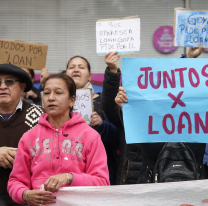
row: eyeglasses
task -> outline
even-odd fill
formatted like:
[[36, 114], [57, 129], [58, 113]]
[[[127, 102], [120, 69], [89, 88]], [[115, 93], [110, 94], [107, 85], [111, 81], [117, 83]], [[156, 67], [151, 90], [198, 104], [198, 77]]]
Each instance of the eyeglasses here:
[[0, 86], [1, 88], [1, 84], [4, 82], [7, 87], [9, 87], [13, 85], [15, 85], [13, 84], [17, 81], [22, 81], [20, 80], [11, 79], [7, 79], [3, 81], [0, 81]]

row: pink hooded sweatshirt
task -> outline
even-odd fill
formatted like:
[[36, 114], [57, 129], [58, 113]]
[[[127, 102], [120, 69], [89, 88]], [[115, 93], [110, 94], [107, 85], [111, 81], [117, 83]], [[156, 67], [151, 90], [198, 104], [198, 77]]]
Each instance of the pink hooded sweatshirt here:
[[24, 191], [30, 189], [41, 189], [46, 180], [51, 176], [64, 173], [73, 173], [73, 181], [71, 185], [63, 185], [66, 186], [102, 186], [109, 185], [109, 176], [107, 164], [107, 159], [105, 150], [99, 134], [93, 129], [87, 125], [79, 113], [71, 113], [71, 119], [62, 125], [61, 129], [55, 129], [47, 120], [49, 114], [44, 114], [40, 117], [38, 125], [24, 134], [19, 142], [18, 149], [13, 167], [8, 184], [8, 192], [14, 201], [20, 204], [26, 204], [22, 197]]

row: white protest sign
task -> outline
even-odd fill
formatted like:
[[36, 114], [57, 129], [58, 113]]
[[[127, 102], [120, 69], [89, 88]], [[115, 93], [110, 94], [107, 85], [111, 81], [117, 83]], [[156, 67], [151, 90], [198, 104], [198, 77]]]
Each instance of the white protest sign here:
[[76, 92], [76, 99], [75, 103], [73, 107], [73, 112], [79, 112], [81, 115], [85, 120], [87, 124], [90, 124], [91, 116], [93, 110], [92, 109], [93, 102], [92, 101], [92, 96], [91, 89], [77, 89]]
[[208, 180], [198, 180], [196, 181], [175, 182], [169, 183], [163, 183], [143, 184], [127, 185], [95, 187], [69, 187], [61, 188], [56, 195], [56, 203], [50, 204], [46, 204], [52, 206], [80, 206], [84, 205], [91, 206], [152, 206], [193, 206], [208, 205]]
[[121, 19], [108, 19], [98, 20], [96, 23], [96, 40], [97, 54], [99, 55], [103, 55], [110, 51], [118, 51], [119, 54], [125, 53], [138, 53], [140, 50], [140, 17], [139, 19], [137, 15], [133, 17], [128, 17]]

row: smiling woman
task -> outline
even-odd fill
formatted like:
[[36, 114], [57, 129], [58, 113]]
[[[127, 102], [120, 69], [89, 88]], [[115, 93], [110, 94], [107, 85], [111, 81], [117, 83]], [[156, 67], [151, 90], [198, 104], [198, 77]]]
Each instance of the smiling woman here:
[[[35, 128], [24, 134], [20, 141], [12, 172], [8, 184], [8, 191], [13, 200], [20, 204], [29, 203], [36, 206], [37, 205], [55, 203], [55, 198], [52, 192], [57, 192], [61, 187], [72, 186], [100, 186], [109, 185], [109, 179], [106, 153], [99, 134], [85, 123], [84, 119], [77, 113], [71, 112], [75, 99], [76, 91], [76, 87], [73, 79], [63, 74], [57, 74], [46, 78], [44, 82], [44, 102], [46, 113], [41, 116], [38, 124]], [[42, 187], [46, 191], [40, 191]]]

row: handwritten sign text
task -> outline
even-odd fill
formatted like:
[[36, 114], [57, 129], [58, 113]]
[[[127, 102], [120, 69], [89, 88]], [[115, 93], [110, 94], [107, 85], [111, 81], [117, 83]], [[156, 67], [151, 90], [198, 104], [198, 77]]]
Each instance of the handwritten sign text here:
[[92, 111], [92, 97], [91, 90], [89, 89], [77, 89], [76, 92], [76, 99], [75, 103], [73, 107], [73, 112], [79, 112], [81, 115], [85, 120], [87, 124], [90, 124], [91, 117]]
[[208, 48], [208, 11], [197, 11], [185, 9], [175, 9], [175, 36], [174, 43], [176, 46], [193, 47], [198, 47], [199, 44], [202, 44], [204, 48]]
[[27, 42], [18, 41], [14, 41], [10, 40], [0, 39], [0, 63], [10, 63], [23, 68], [37, 69], [40, 70], [45, 67], [48, 47], [47, 45], [31, 43]]
[[125, 133], [127, 143], [152, 142], [208, 142], [207, 133], [208, 135], [208, 101], [206, 92], [208, 85], [208, 64], [206, 59], [166, 59], [125, 58], [123, 61], [123, 76], [122, 74], [123, 84], [128, 97], [128, 103], [123, 105]]
[[130, 19], [110, 20], [98, 20], [96, 23], [96, 28], [97, 50], [97, 54], [101, 55], [106, 53], [110, 51], [118, 51], [118, 53], [126, 53], [139, 52], [140, 50], [140, 20], [137, 16], [137, 18]]

